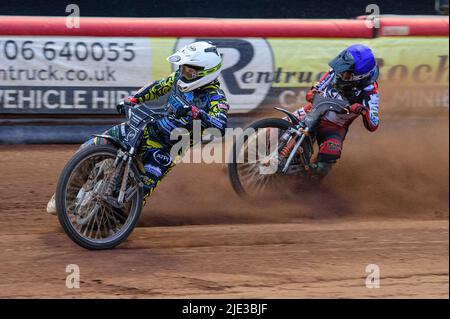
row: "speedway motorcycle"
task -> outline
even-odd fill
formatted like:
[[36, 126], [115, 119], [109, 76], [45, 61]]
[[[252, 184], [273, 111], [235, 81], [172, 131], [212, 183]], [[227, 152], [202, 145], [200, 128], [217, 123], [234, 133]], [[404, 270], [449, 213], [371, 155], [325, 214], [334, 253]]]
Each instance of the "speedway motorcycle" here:
[[286, 118], [267, 118], [253, 122], [233, 144], [228, 165], [228, 176], [234, 190], [240, 197], [248, 199], [264, 196], [284, 188], [287, 181], [300, 181], [307, 185], [312, 182], [310, 171], [313, 164], [314, 146], [316, 139], [316, 131], [321, 118], [328, 112], [349, 113], [349, 101], [334, 99], [322, 96], [322, 94], [316, 94], [313, 100], [313, 105], [311, 110], [302, 121], [285, 109], [275, 107], [273, 108], [285, 114]]
[[55, 196], [58, 219], [63, 229], [72, 240], [79, 245], [90, 250], [109, 249], [114, 247], [126, 240], [136, 225], [140, 216], [143, 205], [143, 188], [145, 176], [142, 163], [138, 155], [144, 132], [145, 127], [168, 114], [161, 109], [151, 109], [144, 104], [135, 106], [127, 110], [127, 119], [129, 127], [126, 137], [123, 141], [109, 135], [93, 135], [107, 140], [106, 145], [92, 145], [86, 146], [79, 150], [68, 162], [60, 175]]

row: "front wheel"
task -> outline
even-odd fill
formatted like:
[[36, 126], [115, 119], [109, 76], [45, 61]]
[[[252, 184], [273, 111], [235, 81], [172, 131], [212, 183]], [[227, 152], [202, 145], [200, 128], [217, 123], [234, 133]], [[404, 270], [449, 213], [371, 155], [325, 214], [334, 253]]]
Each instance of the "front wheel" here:
[[[109, 192], [110, 198], [117, 197], [118, 189], [121, 184], [113, 181], [117, 169], [114, 164], [118, 152], [117, 148], [111, 145], [92, 145], [82, 149], [71, 158], [62, 171], [58, 182], [55, 196], [57, 213], [60, 224], [68, 236], [76, 243], [82, 247], [92, 250], [109, 249], [114, 247], [125, 241], [136, 225], [141, 213], [143, 202], [143, 191], [139, 184], [139, 172], [133, 164], [127, 182], [129, 193], [129, 200], [121, 207], [110, 205], [105, 194]], [[118, 187], [112, 189], [111, 185], [118, 185]], [[123, 177], [120, 173], [120, 182]]]
[[231, 156], [228, 166], [228, 173], [231, 184], [234, 190], [240, 197], [245, 198], [258, 197], [266, 195], [274, 191], [278, 191], [283, 188], [284, 183], [289, 177], [285, 174], [280, 173], [279, 168], [279, 150], [284, 146], [279, 144], [279, 138], [293, 125], [289, 122], [279, 118], [266, 118], [253, 123], [245, 130], [243, 135], [236, 140], [232, 147]]

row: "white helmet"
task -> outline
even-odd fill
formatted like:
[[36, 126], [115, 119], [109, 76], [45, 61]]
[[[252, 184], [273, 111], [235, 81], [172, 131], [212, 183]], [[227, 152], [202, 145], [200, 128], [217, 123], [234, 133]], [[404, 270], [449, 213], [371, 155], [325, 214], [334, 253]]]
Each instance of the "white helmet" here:
[[182, 92], [188, 92], [205, 85], [217, 79], [220, 74], [222, 67], [222, 59], [215, 46], [208, 42], [200, 41], [188, 45], [182, 48], [167, 58], [167, 61], [175, 65], [181, 67], [183, 64], [196, 70], [195, 74], [189, 79], [182, 75], [178, 81], [177, 84]]

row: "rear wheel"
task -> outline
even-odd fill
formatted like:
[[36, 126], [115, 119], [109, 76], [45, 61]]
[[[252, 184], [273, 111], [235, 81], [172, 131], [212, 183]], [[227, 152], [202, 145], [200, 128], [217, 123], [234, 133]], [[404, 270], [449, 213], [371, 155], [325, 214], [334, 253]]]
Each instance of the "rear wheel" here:
[[[68, 162], [60, 175], [55, 196], [57, 213], [60, 224], [68, 236], [77, 244], [87, 249], [95, 250], [112, 248], [123, 242], [130, 234], [134, 228], [140, 216], [143, 200], [143, 191], [139, 184], [139, 172], [133, 164], [127, 183], [130, 198], [121, 209], [110, 204], [104, 195], [108, 193], [108, 187], [112, 181], [116, 169], [114, 165], [118, 149], [111, 145], [92, 145], [84, 148], [77, 152]], [[112, 190], [111, 198], [117, 197], [118, 188]], [[119, 176], [119, 186], [122, 176], [122, 172]], [[134, 194], [130, 191], [134, 189]]]

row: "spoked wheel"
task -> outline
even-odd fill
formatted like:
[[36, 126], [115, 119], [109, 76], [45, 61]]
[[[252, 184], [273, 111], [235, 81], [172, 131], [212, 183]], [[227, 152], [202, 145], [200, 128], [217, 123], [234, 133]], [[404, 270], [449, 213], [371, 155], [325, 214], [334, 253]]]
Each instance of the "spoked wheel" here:
[[231, 154], [232, 157], [228, 166], [228, 174], [233, 188], [238, 195], [245, 198], [261, 197], [284, 188], [286, 183], [292, 176], [280, 173], [279, 168], [280, 160], [279, 155], [279, 151], [284, 145], [279, 145], [279, 139], [283, 134], [291, 125], [288, 121], [278, 118], [271, 118], [258, 121], [251, 124], [246, 132], [233, 144], [233, 148]]
[[106, 146], [90, 146], [78, 151], [65, 167], [60, 176], [56, 193], [56, 206], [59, 220], [61, 225], [69, 237], [77, 244], [88, 249], [108, 249], [117, 246], [127, 238], [134, 228], [139, 218], [142, 207], [143, 195], [142, 189], [139, 185], [139, 173], [134, 165], [127, 183], [130, 198], [121, 209], [111, 204], [112, 198], [117, 198], [122, 174], [119, 175], [118, 187], [112, 188], [116, 169], [114, 163], [118, 149], [108, 145]]

